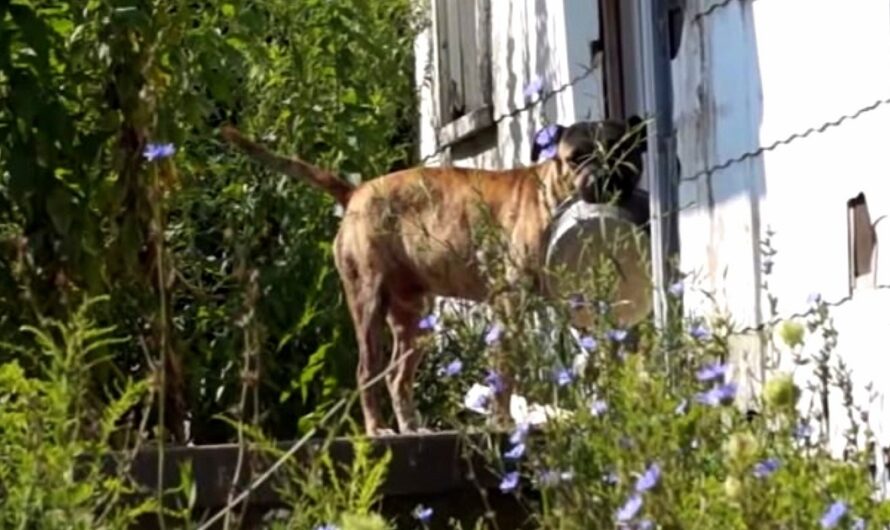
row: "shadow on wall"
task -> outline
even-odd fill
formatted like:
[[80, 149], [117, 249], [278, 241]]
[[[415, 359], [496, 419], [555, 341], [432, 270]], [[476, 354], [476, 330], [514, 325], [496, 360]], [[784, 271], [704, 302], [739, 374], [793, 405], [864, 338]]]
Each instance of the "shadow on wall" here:
[[763, 112], [762, 88], [757, 41], [751, 3], [735, 2], [693, 22], [698, 2], [690, 2], [682, 35], [683, 40], [672, 66], [674, 94], [674, 116], [677, 138], [677, 151], [681, 166], [681, 177], [685, 179], [695, 176], [695, 180], [682, 182], [680, 190], [680, 205], [695, 202], [697, 208], [713, 209], [716, 204], [743, 195], [750, 196], [754, 219], [759, 217], [759, 200], [765, 196], [765, 174], [763, 157], [756, 156], [709, 173], [703, 172], [759, 148]]

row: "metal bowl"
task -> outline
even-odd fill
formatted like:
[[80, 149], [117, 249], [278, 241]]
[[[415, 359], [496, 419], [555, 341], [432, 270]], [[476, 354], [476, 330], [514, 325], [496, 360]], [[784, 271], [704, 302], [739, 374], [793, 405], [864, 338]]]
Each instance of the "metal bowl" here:
[[[564, 299], [585, 290], [583, 286], [589, 286], [590, 274], [600, 269], [604, 259], [613, 265], [617, 283], [612, 301], [612, 312], [621, 326], [633, 326], [648, 317], [652, 309], [651, 268], [649, 235], [645, 225], [648, 220], [648, 199], [642, 192], [620, 205], [591, 204], [578, 199], [568, 205], [552, 223], [545, 260], [544, 286], [549, 295]], [[573, 324], [579, 327], [591, 327], [595, 311], [576, 310], [572, 316]]]

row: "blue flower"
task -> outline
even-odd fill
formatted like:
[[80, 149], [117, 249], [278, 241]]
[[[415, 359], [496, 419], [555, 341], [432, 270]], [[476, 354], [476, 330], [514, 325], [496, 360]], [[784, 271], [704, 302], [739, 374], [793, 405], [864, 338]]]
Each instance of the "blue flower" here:
[[811, 293], [808, 297], [807, 301], [808, 305], [813, 306], [817, 306], [821, 303], [822, 299], [821, 294], [817, 293]]
[[682, 281], [679, 281], [669, 286], [668, 290], [669, 294], [675, 297], [679, 297], [683, 295], [684, 291], [684, 285]]
[[691, 327], [689, 333], [694, 339], [699, 340], [705, 340], [709, 338], [711, 334], [707, 327], [702, 324], [698, 324]]
[[652, 529], [654, 525], [652, 521], [648, 519], [643, 519], [638, 522], [636, 526], [636, 530], [650, 530]]
[[769, 476], [779, 468], [780, 464], [779, 460], [775, 458], [769, 458], [756, 464], [753, 470], [753, 475], [758, 478], [765, 478]]
[[837, 501], [832, 503], [823, 515], [820, 521], [821, 527], [827, 529], [834, 528], [847, 512], [848, 507], [843, 501]]
[[463, 367], [463, 363], [460, 359], [456, 359], [451, 362], [442, 369], [440, 373], [446, 376], [451, 377], [455, 376], [461, 372]]
[[420, 521], [425, 523], [429, 521], [433, 514], [433, 509], [430, 507], [425, 507], [422, 505], [418, 505], [414, 512], [414, 517]]
[[700, 403], [711, 406], [717, 406], [734, 398], [736, 393], [736, 385], [732, 383], [718, 386], [706, 392], [700, 393], [696, 395], [696, 400]]
[[330, 523], [325, 523], [320, 525], [316, 526], [314, 530], [340, 530], [340, 527], [334, 524]]
[[555, 380], [558, 386], [563, 387], [570, 384], [573, 380], [574, 376], [571, 370], [563, 368], [558, 370], [555, 376]]
[[621, 343], [627, 338], [628, 332], [622, 329], [615, 329], [607, 331], [607, 337], [611, 340], [615, 342]]
[[571, 471], [544, 470], [537, 475], [537, 481], [540, 486], [554, 486], [562, 482], [571, 481], [574, 477], [574, 473]]
[[526, 447], [524, 443], [520, 442], [515, 445], [512, 449], [504, 454], [504, 458], [511, 460], [516, 460], [520, 459], [523, 455]]
[[545, 159], [550, 159], [556, 156], [557, 150], [557, 135], [558, 129], [557, 125], [549, 125], [540, 130], [535, 133], [534, 141], [538, 146], [542, 147], [541, 156]]
[[144, 151], [143, 155], [149, 162], [160, 159], [172, 156], [176, 150], [174, 144], [170, 143], [166, 144], [148, 143]]
[[793, 434], [794, 438], [795, 438], [801, 441], [805, 441], [808, 440], [812, 433], [811, 427], [805, 422], [801, 422], [796, 426]]
[[674, 411], [676, 415], [684, 415], [686, 412], [688, 408], [688, 399], [684, 398], [680, 402], [676, 407]]
[[499, 486], [501, 491], [505, 493], [512, 491], [518, 486], [519, 480], [519, 473], [515, 471], [505, 474]]
[[660, 466], [656, 463], [652, 463], [649, 467], [638, 479], [636, 483], [635, 489], [637, 493], [642, 493], [654, 487], [658, 482], [661, 475]]
[[524, 96], [528, 99], [530, 99], [539, 94], [543, 89], [543, 79], [539, 76], [534, 76], [530, 81], [524, 88], [523, 91]]
[[866, 524], [863, 518], [859, 518], [855, 519], [851, 526], [851, 530], [865, 530], [866, 526]]
[[591, 351], [595, 350], [598, 346], [597, 340], [590, 336], [585, 336], [580, 339], [580, 345], [583, 349], [587, 351]]
[[484, 340], [487, 345], [491, 346], [499, 341], [503, 331], [502, 327], [497, 323], [493, 323], [488, 329], [485, 335]]
[[608, 410], [608, 406], [606, 400], [596, 400], [591, 406], [590, 411], [593, 416], [600, 416]]
[[489, 386], [494, 393], [499, 393], [505, 390], [505, 385], [502, 378], [498, 373], [493, 371], [489, 371], [488, 374], [484, 380], [485, 384]]
[[728, 366], [724, 364], [714, 363], [709, 363], [697, 372], [696, 376], [699, 381], [710, 381], [716, 379], [722, 379], [727, 372]]
[[524, 442], [527, 437], [530, 428], [530, 424], [526, 422], [521, 423], [517, 424], [516, 428], [510, 437], [509, 441], [513, 444], [518, 444]]
[[622, 523], [626, 523], [633, 519], [639, 511], [642, 506], [643, 502], [642, 496], [639, 494], [633, 494], [626, 502], [616, 513], [617, 522]]
[[431, 314], [419, 320], [418, 327], [421, 330], [431, 330], [435, 328], [438, 323], [438, 318], [435, 314]]
[[570, 308], [574, 310], [579, 309], [588, 305], [588, 303], [585, 298], [583, 294], [579, 293], [574, 293], [569, 296], [568, 304]]

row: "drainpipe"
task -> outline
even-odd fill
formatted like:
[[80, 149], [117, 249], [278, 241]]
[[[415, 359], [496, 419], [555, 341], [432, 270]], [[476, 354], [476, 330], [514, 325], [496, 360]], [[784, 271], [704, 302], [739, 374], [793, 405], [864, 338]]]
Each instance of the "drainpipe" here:
[[669, 23], [668, 14], [671, 0], [637, 0], [639, 4], [640, 35], [643, 93], [646, 113], [649, 120], [645, 164], [649, 181], [650, 196], [652, 277], [653, 281], [653, 303], [656, 325], [663, 330], [667, 323], [667, 288], [676, 278], [676, 272], [671, 262], [679, 258], [678, 210], [678, 183], [673, 118], [673, 104]]

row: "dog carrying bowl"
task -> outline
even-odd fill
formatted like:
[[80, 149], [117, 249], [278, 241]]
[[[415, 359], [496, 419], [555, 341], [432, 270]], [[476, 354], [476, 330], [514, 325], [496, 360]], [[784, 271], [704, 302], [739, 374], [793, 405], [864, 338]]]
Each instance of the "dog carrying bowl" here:
[[[607, 279], [615, 282], [611, 303], [613, 315], [621, 326], [633, 326], [648, 317], [652, 309], [650, 242], [648, 231], [645, 227], [648, 220], [648, 194], [639, 192], [619, 205], [593, 204], [577, 199], [566, 205], [552, 222], [546, 251], [544, 287], [550, 296], [565, 300], [578, 293], [590, 292], [589, 286]], [[593, 323], [595, 309], [574, 308], [572, 319], [574, 326], [589, 328]], [[604, 265], [611, 274], [603, 275]]]

